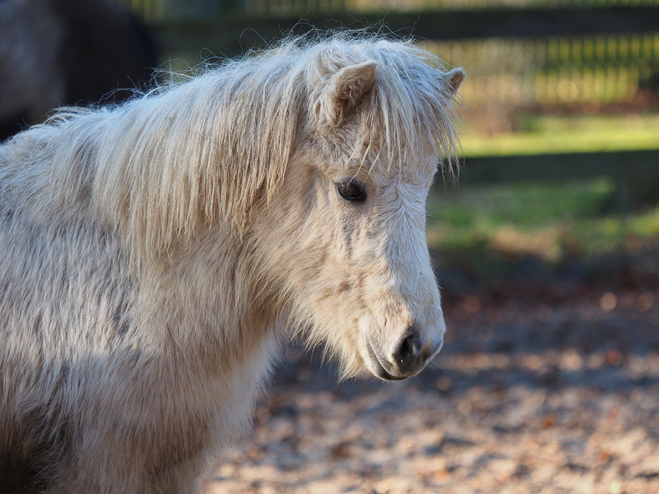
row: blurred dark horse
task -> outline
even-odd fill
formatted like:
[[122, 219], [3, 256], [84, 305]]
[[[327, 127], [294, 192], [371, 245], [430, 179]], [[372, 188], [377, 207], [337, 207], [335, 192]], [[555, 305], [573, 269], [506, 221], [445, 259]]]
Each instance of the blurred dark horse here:
[[52, 108], [62, 105], [83, 105], [103, 99], [104, 103], [119, 101], [131, 95], [130, 89], [150, 79], [158, 58], [154, 41], [144, 24], [112, 0], [0, 0], [0, 142], [29, 125], [41, 121]]

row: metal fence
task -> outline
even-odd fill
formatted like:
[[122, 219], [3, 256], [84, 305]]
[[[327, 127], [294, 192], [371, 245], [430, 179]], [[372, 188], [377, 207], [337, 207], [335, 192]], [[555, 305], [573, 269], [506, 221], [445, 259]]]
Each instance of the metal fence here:
[[496, 39], [450, 42], [427, 42], [426, 47], [438, 54], [450, 64], [467, 66], [471, 82], [464, 89], [465, 98], [476, 106], [494, 98], [502, 98], [507, 101], [521, 103], [533, 102], [541, 104], [606, 103], [630, 101], [639, 96], [639, 91], [659, 92], [659, 33], [643, 33], [612, 36], [599, 36], [553, 37], [537, 39]]

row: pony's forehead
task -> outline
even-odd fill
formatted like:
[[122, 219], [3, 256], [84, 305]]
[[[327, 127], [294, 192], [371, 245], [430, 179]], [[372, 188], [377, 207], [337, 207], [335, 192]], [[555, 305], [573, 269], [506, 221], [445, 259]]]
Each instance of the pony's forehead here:
[[[350, 123], [335, 131], [341, 135], [340, 142], [337, 146], [343, 154], [341, 161], [345, 166], [350, 166], [355, 156], [361, 161], [360, 166], [377, 170], [381, 173], [397, 170], [401, 173], [433, 175], [440, 155], [450, 156], [454, 154], [457, 137], [451, 121], [454, 116], [451, 104], [453, 95], [445, 87], [443, 62], [433, 55], [407, 42], [393, 42], [385, 40], [378, 40], [367, 42], [346, 42], [335, 40], [316, 47], [309, 54], [331, 72], [338, 70], [343, 66], [369, 61], [375, 63], [375, 79], [371, 88], [363, 97], [363, 102]], [[318, 79], [311, 77], [311, 87], [322, 88], [329, 79]], [[325, 136], [336, 144], [338, 136]], [[369, 142], [368, 149], [363, 149], [361, 141]]]
[[374, 154], [370, 156], [352, 157], [346, 154], [339, 157], [335, 155], [331, 158], [326, 157], [318, 161], [314, 160], [313, 163], [322, 168], [323, 172], [331, 178], [336, 179], [353, 177], [365, 182], [373, 183], [378, 186], [384, 186], [391, 183], [400, 181], [424, 186], [433, 178], [438, 168], [438, 160], [435, 154], [429, 153], [421, 155], [416, 152], [417, 156], [408, 155], [408, 160], [389, 160], [385, 154]]
[[385, 136], [355, 133], [360, 136], [351, 143], [345, 142], [331, 146], [333, 150], [328, 161], [332, 162], [332, 167], [343, 173], [358, 175], [373, 175], [388, 180], [401, 177], [405, 180], [412, 180], [419, 177], [431, 177], [435, 174], [439, 160], [437, 152], [437, 147], [432, 144], [437, 140], [431, 136], [415, 135], [408, 141], [397, 143], [391, 143], [387, 146], [383, 145], [381, 141]]
[[303, 160], [322, 169], [323, 173], [333, 178], [354, 177], [364, 181], [375, 182], [381, 185], [394, 181], [403, 181], [413, 183], [426, 184], [435, 174], [438, 168], [439, 159], [435, 148], [428, 142], [430, 138], [423, 140], [419, 138], [412, 140], [415, 142], [391, 147], [404, 151], [391, 153], [375, 139], [362, 135], [353, 128], [356, 132], [352, 135], [344, 129], [336, 139], [319, 138], [316, 134], [306, 144]]

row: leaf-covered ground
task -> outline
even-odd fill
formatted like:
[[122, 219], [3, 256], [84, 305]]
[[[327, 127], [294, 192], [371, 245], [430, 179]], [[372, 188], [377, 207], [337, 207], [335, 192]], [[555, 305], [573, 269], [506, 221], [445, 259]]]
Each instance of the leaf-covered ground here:
[[604, 259], [557, 273], [523, 268], [486, 285], [449, 271], [444, 274], [445, 309], [448, 327], [446, 343], [436, 366], [405, 382], [353, 381], [338, 385], [331, 369], [321, 367], [291, 347], [265, 401], [258, 407], [253, 430], [219, 468], [208, 490], [214, 493], [534, 493], [659, 493], [659, 256], [651, 252], [641, 257]]

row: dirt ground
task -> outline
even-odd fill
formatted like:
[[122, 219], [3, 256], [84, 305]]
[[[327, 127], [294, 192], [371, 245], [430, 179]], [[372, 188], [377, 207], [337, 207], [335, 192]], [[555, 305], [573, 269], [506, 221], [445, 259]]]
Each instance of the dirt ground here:
[[445, 307], [448, 330], [445, 346], [436, 366], [405, 382], [353, 381], [338, 385], [331, 367], [321, 367], [311, 358], [290, 347], [266, 400], [258, 408], [252, 432], [218, 470], [209, 491], [215, 493], [535, 493], [659, 494], [659, 255], [631, 260], [600, 260], [598, 265], [566, 267], [559, 275], [536, 269], [484, 284], [467, 276], [461, 281], [446, 272]]

